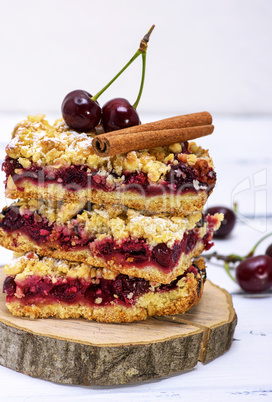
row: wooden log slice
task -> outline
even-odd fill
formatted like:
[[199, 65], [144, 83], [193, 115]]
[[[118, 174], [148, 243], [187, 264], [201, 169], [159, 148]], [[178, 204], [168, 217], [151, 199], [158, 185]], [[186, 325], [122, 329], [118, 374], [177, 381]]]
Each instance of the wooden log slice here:
[[[230, 296], [226, 291], [207, 281], [201, 301], [187, 313], [173, 316], [159, 317], [150, 318], [145, 321], [125, 324], [112, 324], [92, 322], [81, 319], [60, 320], [53, 318], [35, 320], [31, 319], [12, 316], [5, 305], [5, 296], [1, 291], [0, 300], [0, 364], [13, 370], [38, 378], [64, 384], [87, 385], [115, 385], [142, 381], [179, 373], [193, 368], [200, 361], [205, 363], [220, 356], [231, 346], [233, 334], [237, 321]], [[1, 290], [4, 277], [4, 270], [0, 269], [0, 284]]]

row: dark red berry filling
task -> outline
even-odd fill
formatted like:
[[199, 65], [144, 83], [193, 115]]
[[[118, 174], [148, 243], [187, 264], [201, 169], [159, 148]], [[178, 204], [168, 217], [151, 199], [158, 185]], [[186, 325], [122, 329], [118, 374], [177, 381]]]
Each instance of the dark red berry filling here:
[[[128, 306], [136, 303], [138, 297], [146, 293], [150, 292], [150, 282], [141, 278], [130, 277], [126, 275], [120, 274], [114, 280], [100, 279], [96, 278], [91, 282], [79, 278], [75, 279], [70, 277], [66, 278], [60, 278], [54, 283], [49, 276], [43, 277], [37, 276], [33, 276], [17, 283], [13, 276], [6, 277], [3, 286], [3, 291], [7, 296], [7, 303], [17, 299], [16, 293], [20, 294], [20, 302], [27, 305], [41, 303], [64, 302], [68, 304], [79, 303], [104, 306], [115, 304], [119, 304]], [[188, 273], [192, 273], [196, 276], [200, 272], [197, 267], [191, 266], [185, 273], [177, 278], [169, 284], [162, 284], [156, 288], [155, 292], [168, 292], [177, 288], [177, 282]], [[199, 281], [199, 287], [201, 287], [201, 278]]]
[[[49, 226], [49, 222], [46, 218], [42, 218], [39, 214], [32, 213], [20, 215], [19, 211], [19, 207], [15, 206], [10, 206], [2, 212], [4, 215], [4, 217], [0, 223], [0, 227], [1, 227], [7, 232], [13, 232], [18, 230], [32, 239], [39, 244], [46, 243], [44, 242], [48, 241], [49, 236], [52, 232], [53, 226]], [[35, 218], [39, 216], [39, 219]]]
[[107, 261], [112, 260], [119, 264], [135, 265], [139, 268], [143, 268], [148, 264], [159, 268], [165, 272], [170, 272], [178, 263], [181, 253], [185, 251], [182, 246], [182, 242], [176, 242], [172, 248], [168, 248], [165, 243], [161, 243], [152, 248], [147, 245], [144, 239], [140, 239], [136, 241], [132, 239], [124, 241], [121, 245], [117, 244], [115, 240], [105, 238], [97, 244], [97, 255]]
[[137, 266], [137, 268], [144, 268], [147, 264], [155, 267], [167, 273], [172, 271], [177, 265], [182, 253], [188, 254], [192, 252], [198, 241], [202, 242], [207, 251], [212, 245], [211, 241], [214, 226], [218, 221], [210, 216], [205, 217], [199, 225], [203, 225], [206, 219], [208, 222], [208, 233], [200, 240], [198, 227], [189, 231], [184, 233], [183, 240], [175, 242], [171, 249], [165, 243], [161, 243], [151, 248], [144, 239], [128, 239], [117, 243], [114, 239], [107, 237], [99, 241], [87, 235], [84, 229], [84, 225], [75, 220], [71, 220], [69, 225], [65, 224], [51, 223], [35, 211], [20, 215], [20, 211], [18, 206], [14, 205], [7, 208], [2, 212], [4, 216], [0, 222], [0, 227], [4, 230], [9, 233], [17, 231], [27, 236], [37, 244], [46, 246], [53, 250], [58, 247], [65, 251], [72, 251], [83, 248], [90, 249], [93, 254], [107, 261], [114, 260], [116, 264], [120, 264], [128, 266]]
[[206, 251], [210, 249], [214, 244], [212, 241], [213, 237], [213, 233], [214, 233], [213, 229], [217, 224], [217, 218], [209, 214], [205, 216], [205, 219], [208, 223], [208, 228], [207, 232], [202, 239], [205, 245], [205, 249]]
[[[73, 165], [67, 168], [53, 169], [47, 167], [43, 168], [33, 163], [29, 169], [25, 169], [18, 161], [7, 156], [2, 166], [2, 170], [4, 170], [7, 178], [11, 175], [16, 186], [20, 189], [21, 182], [25, 180], [30, 181], [37, 185], [45, 187], [51, 183], [61, 184], [66, 189], [73, 192], [82, 189], [90, 188], [107, 192], [110, 191], [131, 191], [148, 196], [152, 196], [161, 195], [166, 193], [173, 194], [180, 194], [188, 192], [198, 192], [193, 184], [193, 180], [198, 180], [202, 190], [204, 190], [209, 194], [215, 185], [216, 175], [212, 168], [207, 168], [203, 171], [179, 161], [177, 165], [171, 164], [171, 169], [159, 184], [150, 184], [146, 173], [141, 172], [137, 173], [126, 172], [122, 172], [125, 178], [121, 186], [114, 184], [109, 185], [106, 180], [107, 176], [100, 176], [96, 170], [91, 171], [88, 167], [83, 165], [79, 166]], [[112, 172], [110, 173], [114, 176], [119, 177]], [[184, 153], [188, 152], [185, 147]]]
[[14, 278], [11, 276], [7, 276], [5, 280], [3, 286], [3, 292], [7, 294], [7, 296], [13, 296], [16, 291], [16, 284]]

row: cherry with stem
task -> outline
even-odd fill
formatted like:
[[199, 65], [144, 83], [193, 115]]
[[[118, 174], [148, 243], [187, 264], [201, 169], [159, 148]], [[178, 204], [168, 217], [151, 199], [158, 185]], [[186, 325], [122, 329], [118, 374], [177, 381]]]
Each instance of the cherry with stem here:
[[[116, 79], [128, 68], [135, 59], [141, 55], [146, 55], [146, 52], [149, 39], [155, 25], [153, 25], [141, 41], [138, 49], [134, 55], [129, 61], [113, 78], [109, 83], [100, 90], [97, 94], [93, 96], [85, 90], [76, 90], [67, 94], [62, 103], [61, 109], [64, 120], [69, 127], [80, 132], [84, 131], [88, 132], [95, 128], [101, 119], [101, 108], [97, 101], [97, 100]], [[143, 56], [143, 71], [145, 68], [145, 56]], [[142, 76], [142, 81], [140, 93], [142, 90], [144, 78]], [[139, 101], [140, 96], [136, 99]]]
[[[272, 233], [269, 233], [261, 238], [254, 246], [249, 253], [244, 256], [236, 255], [238, 254], [222, 255], [216, 252], [203, 256], [208, 260], [214, 257], [224, 262], [224, 267], [227, 273], [232, 280], [240, 285], [240, 286], [244, 291], [253, 293], [262, 292], [272, 287], [272, 259], [268, 252], [264, 255], [254, 255], [257, 248], [265, 239], [272, 235]], [[235, 278], [230, 271], [230, 263], [236, 264], [235, 263], [239, 262], [235, 270]]]

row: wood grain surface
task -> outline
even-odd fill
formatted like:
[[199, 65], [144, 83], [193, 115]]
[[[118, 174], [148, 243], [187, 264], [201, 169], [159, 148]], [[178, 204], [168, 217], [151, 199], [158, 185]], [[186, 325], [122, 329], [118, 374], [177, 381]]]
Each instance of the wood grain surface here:
[[[0, 364], [13, 370], [39, 378], [65, 384], [90, 385], [115, 385], [142, 381], [165, 376], [191, 369], [200, 361], [206, 363], [220, 356], [231, 347], [233, 335], [237, 320], [231, 297], [226, 291], [207, 281], [201, 301], [187, 313], [173, 316], [159, 317], [150, 318], [145, 321], [126, 324], [110, 324], [93, 322], [80, 319], [59, 320], [54, 318], [34, 320], [12, 316], [5, 305], [5, 295], [1, 293], [0, 298]], [[5, 273], [0, 269], [0, 287], [2, 288]]]

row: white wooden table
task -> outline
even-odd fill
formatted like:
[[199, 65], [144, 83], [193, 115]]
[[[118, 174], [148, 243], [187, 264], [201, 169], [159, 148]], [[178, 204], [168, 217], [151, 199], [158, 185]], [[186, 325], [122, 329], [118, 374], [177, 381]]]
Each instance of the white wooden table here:
[[[0, 402], [22, 401], [26, 402], [61, 401], [65, 402], [76, 401], [139, 401], [143, 402], [154, 401], [244, 401], [263, 401], [272, 400], [272, 290], [262, 295], [246, 295], [227, 275], [219, 262], [210, 262], [207, 269], [208, 277], [211, 281], [227, 290], [232, 295], [234, 307], [239, 318], [230, 350], [220, 357], [206, 365], [200, 363], [191, 371], [162, 379], [129, 385], [109, 387], [84, 387], [61, 385], [29, 377], [0, 366]], [[237, 224], [231, 236], [224, 240], [216, 240], [212, 250], [227, 254], [231, 253], [246, 254], [261, 237], [272, 231], [272, 159], [271, 155], [272, 135], [272, 118], [249, 117], [245, 118], [214, 116], [215, 134], [197, 142], [205, 148], [209, 148], [215, 164], [218, 176], [218, 184], [208, 202], [208, 206], [219, 205], [231, 206], [234, 201], [238, 203], [239, 217]], [[2, 163], [4, 155], [4, 147], [9, 139], [9, 134], [16, 123], [24, 117], [23, 115], [0, 115], [1, 138], [0, 143], [0, 158]], [[1, 248], [1, 265], [7, 262], [13, 253]], [[272, 240], [272, 236], [257, 248], [258, 253], [263, 253]], [[4, 187], [1, 183], [0, 192], [1, 208], [6, 202], [3, 194]], [[165, 116], [148, 115], [142, 121], [151, 121]]]

